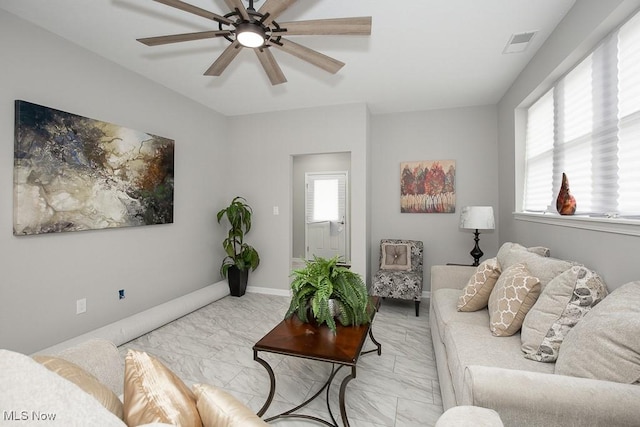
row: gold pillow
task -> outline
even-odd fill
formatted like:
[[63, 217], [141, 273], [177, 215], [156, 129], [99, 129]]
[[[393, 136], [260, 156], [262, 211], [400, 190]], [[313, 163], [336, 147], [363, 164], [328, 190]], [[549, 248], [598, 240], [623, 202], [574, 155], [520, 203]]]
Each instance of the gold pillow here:
[[83, 391], [92, 396], [102, 404], [107, 409], [121, 419], [123, 419], [123, 406], [117, 395], [92, 375], [77, 365], [59, 357], [42, 355], [35, 355], [33, 359], [44, 366], [51, 371], [80, 387]]
[[511, 336], [519, 330], [527, 313], [535, 303], [541, 291], [540, 279], [531, 275], [525, 264], [517, 263], [507, 268], [499, 277], [489, 298], [488, 306], [490, 319], [490, 330], [494, 336]]
[[381, 269], [386, 270], [407, 271], [411, 270], [411, 244], [407, 243], [383, 243], [382, 246]]
[[183, 427], [202, 427], [202, 422], [197, 410], [194, 395], [182, 380], [157, 359], [144, 352], [129, 349], [125, 361], [124, 410], [124, 419], [127, 425], [140, 425], [154, 422], [172, 424]]
[[239, 401], [233, 396], [218, 388], [207, 384], [196, 384], [192, 387], [196, 397], [197, 407], [203, 423], [204, 427], [224, 427], [269, 426], [263, 421], [246, 406]]
[[465, 312], [476, 311], [487, 307], [490, 295], [501, 272], [496, 258], [491, 258], [481, 263], [477, 268], [475, 273], [469, 280], [467, 284], [463, 290], [463, 294], [459, 297], [456, 310]]

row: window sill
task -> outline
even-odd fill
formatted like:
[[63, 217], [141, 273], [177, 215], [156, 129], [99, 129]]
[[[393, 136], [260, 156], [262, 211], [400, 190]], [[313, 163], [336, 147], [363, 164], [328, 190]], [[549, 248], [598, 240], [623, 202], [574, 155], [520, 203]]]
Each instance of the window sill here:
[[563, 216], [556, 214], [550, 214], [513, 212], [514, 219], [518, 220], [552, 225], [596, 231], [636, 236], [640, 236], [640, 220], [613, 218], [597, 218], [582, 216]]

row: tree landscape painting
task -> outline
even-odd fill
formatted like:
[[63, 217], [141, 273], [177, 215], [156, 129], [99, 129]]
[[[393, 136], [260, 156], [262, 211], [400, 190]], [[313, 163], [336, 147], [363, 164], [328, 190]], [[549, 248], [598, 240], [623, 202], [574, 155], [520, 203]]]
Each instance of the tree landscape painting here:
[[455, 187], [455, 160], [439, 160], [435, 161], [401, 162], [401, 213], [454, 213], [456, 204]]
[[15, 105], [14, 177], [14, 235], [25, 235], [173, 223], [174, 167], [174, 141], [169, 139], [23, 101], [16, 100]]

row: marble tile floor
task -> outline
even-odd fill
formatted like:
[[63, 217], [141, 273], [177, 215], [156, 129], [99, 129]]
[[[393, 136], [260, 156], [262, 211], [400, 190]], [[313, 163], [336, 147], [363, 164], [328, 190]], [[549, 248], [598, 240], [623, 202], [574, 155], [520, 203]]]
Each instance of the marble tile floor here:
[[[119, 347], [123, 360], [128, 348], [146, 351], [162, 361], [189, 385], [196, 383], [209, 383], [226, 390], [257, 412], [265, 401], [269, 390], [269, 379], [266, 369], [253, 360], [252, 346], [284, 317], [289, 301], [288, 297], [249, 293], [240, 298], [228, 296]], [[443, 411], [428, 324], [428, 300], [423, 300], [420, 317], [415, 317], [414, 303], [386, 299], [382, 304], [373, 324], [374, 337], [382, 344], [382, 356], [373, 353], [361, 356], [357, 366], [357, 377], [349, 383], [346, 396], [347, 411], [351, 425], [355, 427], [383, 427], [432, 426]], [[273, 354], [261, 353], [274, 370], [276, 377], [276, 395], [265, 417], [286, 411], [313, 394], [323, 385], [330, 373], [331, 364]], [[328, 419], [324, 393], [299, 412]], [[334, 380], [330, 398], [332, 410], [340, 425], [338, 398], [339, 384], [349, 370], [343, 368]], [[314, 421], [295, 419], [281, 419], [270, 422], [275, 426], [290, 427], [308, 427], [322, 425]], [[364, 350], [376, 348], [368, 339]]]

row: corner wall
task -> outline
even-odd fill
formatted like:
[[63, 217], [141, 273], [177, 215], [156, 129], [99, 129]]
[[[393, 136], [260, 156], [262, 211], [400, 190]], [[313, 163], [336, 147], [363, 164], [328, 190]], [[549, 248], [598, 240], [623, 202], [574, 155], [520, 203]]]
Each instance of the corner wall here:
[[[226, 141], [226, 118], [142, 77], [5, 12], [0, 10], [0, 51], [2, 59], [2, 78], [0, 82], [0, 209], [0, 263], [2, 270], [0, 285], [0, 347], [28, 354], [134, 314], [219, 281], [218, 264], [221, 254], [218, 246], [223, 234], [215, 222], [215, 211], [224, 201], [220, 195], [224, 182], [220, 167], [225, 161], [219, 141]], [[14, 114], [14, 99], [20, 99], [175, 139], [175, 191], [173, 224], [19, 237], [12, 236], [12, 205]], [[87, 298], [87, 312], [76, 316], [76, 299]], [[126, 299], [118, 301], [117, 290], [125, 288]]]
[[[458, 228], [461, 207], [472, 205], [489, 205], [494, 207], [497, 228], [501, 226], [498, 211], [497, 114], [495, 106], [483, 106], [385, 115], [373, 115], [371, 121], [372, 146], [371, 189], [372, 193], [371, 274], [378, 270], [380, 240], [384, 238], [396, 238], [422, 240], [424, 244], [424, 291], [430, 291], [430, 269], [432, 265], [451, 263], [474, 263], [469, 253], [474, 248], [473, 233]], [[452, 214], [409, 214], [400, 212], [400, 163], [412, 161], [456, 159], [456, 212]], [[484, 259], [495, 256], [498, 248], [498, 230], [480, 234], [480, 246], [485, 254]]]
[[549, 247], [554, 257], [578, 261], [597, 271], [612, 290], [629, 281], [640, 279], [637, 267], [637, 249], [640, 244], [640, 237], [577, 229], [514, 220], [513, 214], [516, 204], [516, 193], [517, 153], [522, 150], [523, 138], [516, 138], [515, 134], [523, 130], [515, 125], [521, 120], [522, 114], [515, 111], [525, 100], [532, 101], [550, 87], [551, 83], [566, 72], [594, 47], [597, 42], [640, 6], [640, 1], [602, 0], [579, 0], [573, 7], [517, 79], [498, 105], [499, 146], [500, 242], [513, 241], [529, 246], [540, 245]]
[[[269, 288], [286, 295], [290, 287], [290, 262], [292, 255], [292, 194], [293, 156], [311, 154], [346, 152], [351, 153], [351, 253], [352, 269], [365, 276], [368, 266], [366, 241], [369, 219], [367, 207], [367, 132], [369, 116], [366, 106], [362, 104], [347, 105], [238, 116], [229, 118], [229, 158], [227, 164], [228, 185], [226, 190], [227, 204], [236, 194], [245, 197], [254, 210], [252, 229], [245, 240], [259, 251], [262, 264], [249, 276], [249, 286]], [[273, 206], [279, 206], [279, 215], [273, 215]]]

